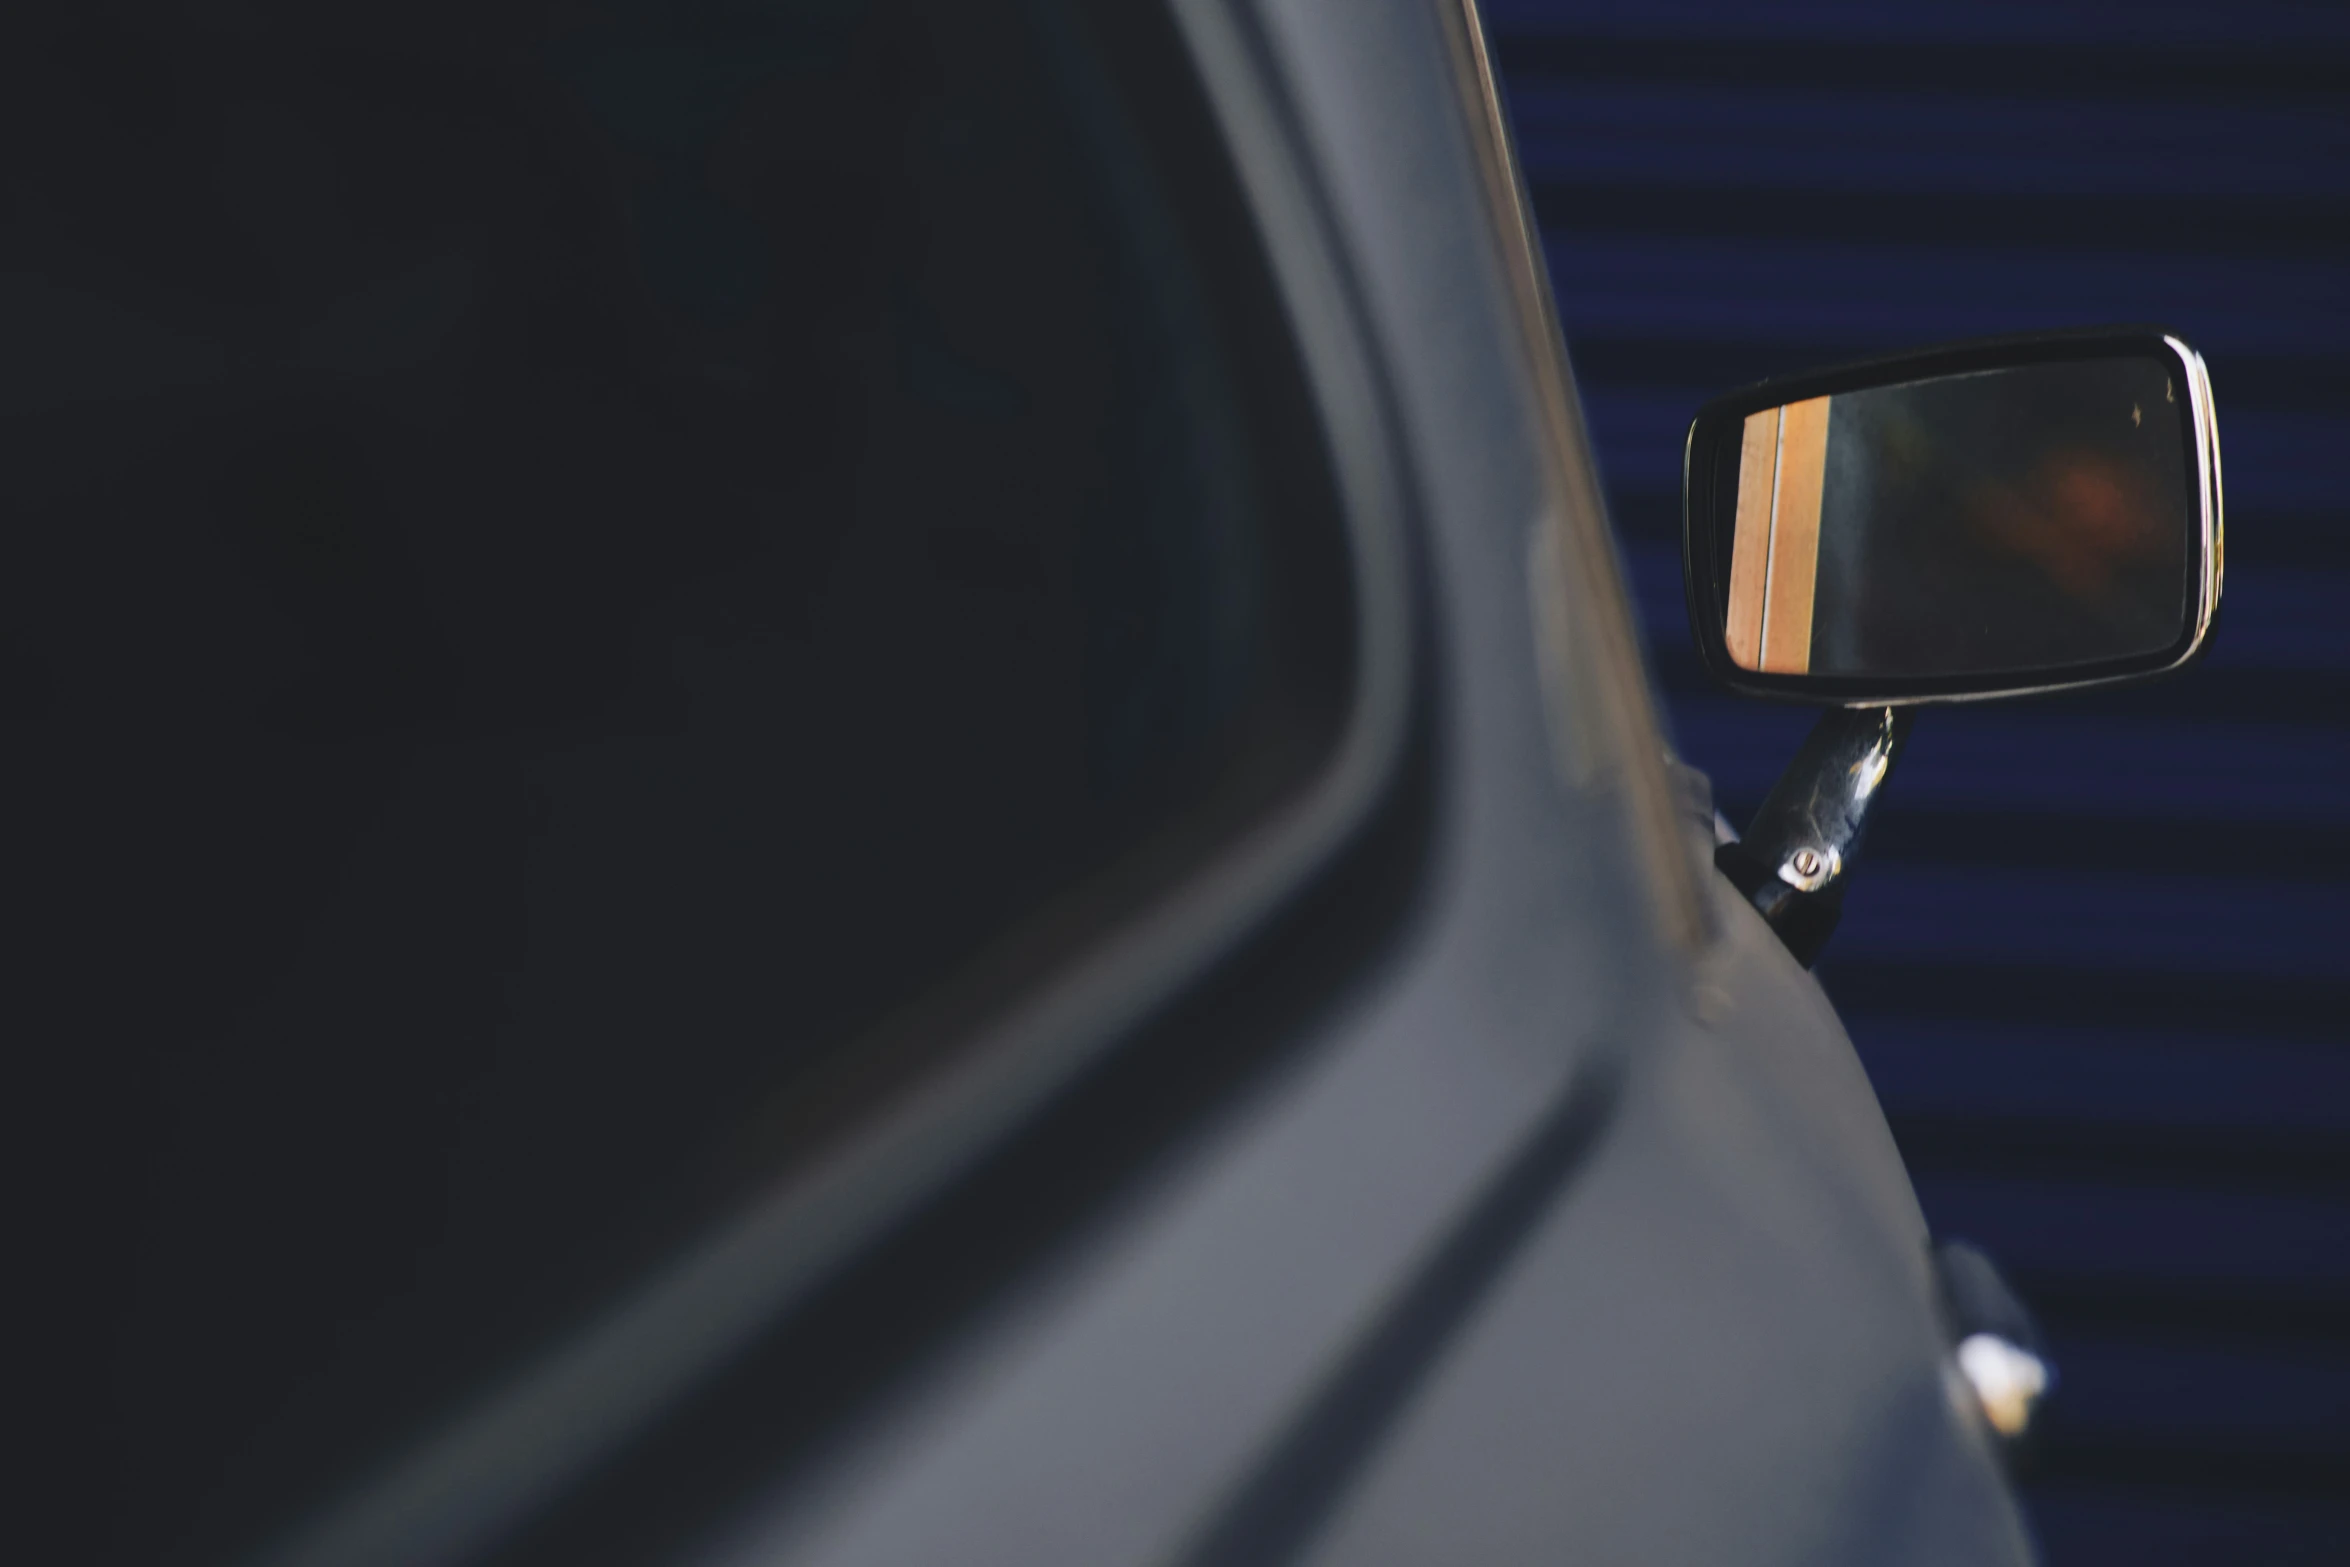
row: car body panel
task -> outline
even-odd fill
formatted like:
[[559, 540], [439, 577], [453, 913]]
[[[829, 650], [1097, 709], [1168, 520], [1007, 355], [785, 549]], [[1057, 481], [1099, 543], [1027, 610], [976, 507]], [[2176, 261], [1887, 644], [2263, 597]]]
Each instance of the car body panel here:
[[[1182, 7], [1225, 112], [1238, 92], [1268, 92], [1316, 183], [1402, 438], [1431, 651], [1426, 703], [1433, 811], [1421, 883], [1381, 964], [1331, 1000], [1281, 1067], [1215, 1113], [819, 1461], [783, 1479], [703, 1548], [710, 1562], [1386, 1559], [2013, 1561], [2029, 1556], [2019, 1517], [1979, 1424], [1952, 1395], [1919, 1211], [1865, 1076], [1824, 998], [1749, 909], [1708, 875], [1701, 921], [1677, 926], [1635, 813], [1665, 803], [1661, 773], [1624, 763], [1655, 723], [1543, 678], [1542, 528], [1602, 529], [1588, 449], [1545, 418], [1533, 356], [1560, 352], [1546, 322], [1528, 319], [1480, 169], [1463, 33], [1423, 0], [1223, 5]], [[1640, 692], [1636, 647], [1590, 601], [1621, 590], [1569, 563], [1558, 614], [1584, 657]], [[1684, 811], [1679, 852], [1698, 865], [1711, 837]]]

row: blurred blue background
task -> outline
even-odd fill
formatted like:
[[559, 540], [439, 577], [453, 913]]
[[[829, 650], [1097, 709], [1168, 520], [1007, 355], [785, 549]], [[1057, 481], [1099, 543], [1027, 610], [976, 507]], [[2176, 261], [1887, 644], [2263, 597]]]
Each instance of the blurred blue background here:
[[1697, 668], [1680, 602], [1678, 456], [1689, 416], [1706, 397], [1763, 376], [1973, 334], [2126, 321], [2166, 324], [2205, 352], [2214, 380], [2227, 477], [2228, 586], [2214, 651], [2188, 675], [2137, 690], [1923, 715], [1820, 974], [1846, 1016], [1939, 1231], [1988, 1246], [2042, 1314], [2064, 1377], [2027, 1494], [2051, 1563], [2350, 1561], [2350, 539], [2350, 6], [2232, 3], [1753, 4], [1751, 0], [1488, 0], [1487, 10], [1605, 479], [1678, 742], [1741, 823], [1791, 754], [1811, 715], [1723, 697]]

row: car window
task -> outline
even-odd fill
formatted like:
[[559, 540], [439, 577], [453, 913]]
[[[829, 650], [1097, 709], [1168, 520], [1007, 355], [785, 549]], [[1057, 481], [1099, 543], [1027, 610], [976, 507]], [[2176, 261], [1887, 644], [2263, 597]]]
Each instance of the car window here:
[[79, 18], [15, 61], [16, 112], [42, 120], [0, 304], [24, 346], [5, 376], [7, 675], [19, 884], [59, 955], [44, 977], [75, 1165], [103, 1176], [88, 1266], [103, 1320], [102, 1439], [124, 1551], [234, 1543], [389, 1445], [939, 1061], [960, 1038], [1299, 790], [1334, 746], [1349, 693], [1351, 623], [1340, 529], [1283, 319], [1173, 35], [1138, 6], [831, 1], [760, 8], [609, 8], [368, 22]]

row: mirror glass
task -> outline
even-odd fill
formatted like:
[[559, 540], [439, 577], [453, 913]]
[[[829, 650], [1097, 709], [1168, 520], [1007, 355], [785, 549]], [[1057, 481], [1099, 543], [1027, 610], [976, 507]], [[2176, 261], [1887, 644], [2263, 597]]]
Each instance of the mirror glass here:
[[2162, 357], [2110, 357], [1975, 371], [1786, 402], [1744, 416], [1735, 439], [1735, 482], [1717, 487], [1716, 563], [1728, 656], [1740, 669], [1764, 674], [1891, 679], [1992, 675], [2097, 663], [2156, 653], [2175, 644], [2193, 612], [2201, 514], [2189, 393], [2178, 364]]

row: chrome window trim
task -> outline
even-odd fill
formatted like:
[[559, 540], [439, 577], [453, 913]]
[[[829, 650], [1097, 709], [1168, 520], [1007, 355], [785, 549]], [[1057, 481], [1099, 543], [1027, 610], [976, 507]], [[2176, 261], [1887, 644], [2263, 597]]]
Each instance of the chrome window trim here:
[[1688, 955], [1707, 949], [1717, 932], [1707, 884], [1712, 868], [1699, 865], [1678, 816], [1666, 763], [1669, 752], [1605, 503], [1593, 473], [1591, 448], [1570, 367], [1554, 293], [1478, 0], [1442, 0], [1438, 8], [1470, 118], [1469, 139], [1484, 176], [1485, 205], [1521, 326], [1528, 374], [1535, 391], [1549, 504], [1529, 540], [1527, 573], [1552, 728], [1564, 734], [1568, 777], [1581, 788], [1612, 785], [1620, 795], [1657, 926], [1667, 945]]
[[1040, 987], [1011, 1015], [980, 1030], [945, 1069], [838, 1150], [722, 1224], [601, 1317], [256, 1557], [271, 1567], [474, 1560], [811, 1295], [868, 1241], [1007, 1140], [1153, 1012], [1219, 964], [1324, 870], [1370, 823], [1400, 771], [1411, 717], [1413, 619], [1405, 562], [1406, 490], [1375, 353], [1315, 175], [1274, 67], [1231, 0], [1168, 0], [1266, 249], [1274, 287], [1287, 308], [1323, 432], [1347, 544], [1355, 606], [1353, 699], [1336, 747], [1310, 784], [1167, 895]]

